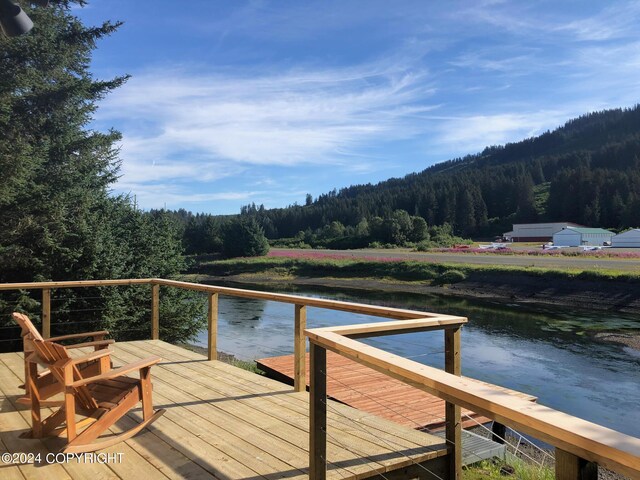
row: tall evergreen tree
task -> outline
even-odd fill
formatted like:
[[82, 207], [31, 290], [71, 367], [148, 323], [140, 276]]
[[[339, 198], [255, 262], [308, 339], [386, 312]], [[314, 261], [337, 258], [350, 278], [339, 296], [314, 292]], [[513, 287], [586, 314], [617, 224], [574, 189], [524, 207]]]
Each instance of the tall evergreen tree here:
[[[121, 137], [117, 131], [99, 132], [89, 128], [99, 100], [126, 81], [127, 75], [104, 81], [94, 78], [89, 69], [92, 52], [100, 39], [115, 32], [120, 24], [107, 21], [96, 27], [86, 27], [71, 13], [75, 5], [83, 6], [85, 1], [57, 0], [46, 9], [39, 8], [28, 11], [36, 26], [28, 35], [10, 39], [0, 36], [0, 139], [0, 232], [0, 264], [0, 282], [95, 279], [176, 275], [184, 267], [179, 236], [167, 218], [145, 214], [136, 210], [127, 197], [110, 197], [109, 186], [116, 180], [120, 164], [115, 143]], [[93, 298], [88, 302], [86, 292], [73, 291], [59, 301], [55, 321], [57, 330], [68, 332], [79, 318], [94, 320], [98, 326], [110, 326], [118, 338], [144, 338], [149, 333], [149, 293], [133, 289], [128, 293], [106, 289], [89, 295]], [[176, 326], [164, 329], [165, 339], [182, 340], [194, 335], [202, 321], [198, 303], [192, 301], [173, 321]], [[176, 303], [175, 299], [164, 302], [165, 308]], [[3, 298], [10, 308], [15, 299]], [[91, 311], [89, 315], [78, 310]]]

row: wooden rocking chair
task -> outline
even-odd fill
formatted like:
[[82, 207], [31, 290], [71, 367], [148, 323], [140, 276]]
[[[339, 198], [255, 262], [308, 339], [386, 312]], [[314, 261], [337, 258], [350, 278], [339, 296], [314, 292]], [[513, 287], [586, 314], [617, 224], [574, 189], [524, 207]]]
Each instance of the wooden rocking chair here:
[[[28, 358], [34, 351], [33, 340], [44, 340], [42, 336], [27, 315], [15, 312], [11, 315], [21, 328], [21, 334], [23, 341], [25, 368], [25, 383], [20, 387], [25, 389], [25, 396], [20, 398], [18, 402], [29, 405], [30, 401], [28, 382]], [[92, 347], [96, 350], [104, 349], [116, 341], [109, 339], [105, 339], [109, 332], [105, 330], [99, 331], [73, 334], [55, 337], [48, 339], [54, 342], [91, 339], [91, 341], [66, 346], [67, 349], [74, 349], [86, 347]], [[63, 389], [49, 370], [44, 370], [38, 374], [36, 381], [39, 391], [42, 406], [52, 406], [59, 405], [61, 401], [48, 401], [49, 398], [63, 391]], [[109, 360], [105, 358], [96, 361], [92, 361], [82, 364], [78, 364], [78, 369], [85, 370], [87, 375], [96, 375], [109, 369], [111, 365], [104, 365]]]
[[[85, 371], [78, 370], [78, 364], [109, 357], [111, 352], [107, 349], [98, 350], [78, 358], [71, 358], [65, 347], [50, 341], [33, 340], [34, 351], [29, 360], [29, 371], [32, 423], [32, 429], [29, 436], [35, 438], [51, 435], [58, 436], [66, 432], [67, 444], [61, 451], [68, 453], [82, 453], [103, 449], [130, 438], [164, 414], [165, 410], [153, 411], [150, 369], [162, 359], [156, 355], [94, 376], [87, 376]], [[57, 381], [64, 389], [64, 404], [46, 419], [41, 418], [39, 390], [35, 381], [37, 377], [37, 363], [48, 368]], [[141, 401], [142, 402], [143, 421], [128, 431], [101, 441], [94, 441]], [[139, 372], [140, 379], [124, 376], [132, 372]], [[83, 415], [86, 419], [76, 422], [76, 413]]]

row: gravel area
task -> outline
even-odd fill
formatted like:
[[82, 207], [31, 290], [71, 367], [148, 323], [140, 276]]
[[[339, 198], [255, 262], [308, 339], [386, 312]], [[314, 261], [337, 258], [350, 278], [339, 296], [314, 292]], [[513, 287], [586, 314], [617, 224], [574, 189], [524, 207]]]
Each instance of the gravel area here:
[[599, 340], [623, 345], [636, 350], [640, 350], [640, 331], [628, 332], [600, 332], [594, 335], [594, 339], [595, 338]]

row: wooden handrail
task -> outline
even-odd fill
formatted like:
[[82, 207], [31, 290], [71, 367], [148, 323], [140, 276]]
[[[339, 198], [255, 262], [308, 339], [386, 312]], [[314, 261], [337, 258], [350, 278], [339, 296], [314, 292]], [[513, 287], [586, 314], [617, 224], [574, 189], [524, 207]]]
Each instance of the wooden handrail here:
[[309, 329], [304, 331], [312, 344], [330, 350], [452, 403], [468, 409], [533, 436], [575, 456], [597, 463], [631, 478], [640, 478], [640, 439], [636, 438], [526, 400], [484, 384], [477, 383], [370, 346], [326, 329]]
[[0, 291], [5, 290], [18, 290], [64, 288], [100, 287], [105, 286], [132, 285], [151, 284], [154, 280], [150, 278], [148, 279], [128, 279], [106, 280], [93, 280], [71, 281], [36, 282], [20, 283], [10, 283], [0, 284]]
[[419, 332], [433, 330], [456, 329], [467, 323], [467, 318], [463, 317], [442, 316], [442, 317], [421, 318], [415, 319], [350, 325], [318, 328], [314, 329], [314, 332], [333, 332], [351, 338], [362, 338]]

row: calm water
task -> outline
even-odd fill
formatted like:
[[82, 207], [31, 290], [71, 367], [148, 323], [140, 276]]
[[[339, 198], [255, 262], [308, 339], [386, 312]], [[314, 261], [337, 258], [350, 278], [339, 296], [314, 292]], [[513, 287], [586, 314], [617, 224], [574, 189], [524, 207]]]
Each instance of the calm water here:
[[[595, 329], [640, 329], [640, 319], [627, 316], [539, 309], [533, 309], [529, 306], [496, 304], [445, 296], [374, 293], [370, 294], [304, 289], [295, 289], [295, 294], [415, 309], [466, 316], [470, 321], [462, 330], [462, 370], [465, 375], [535, 395], [540, 403], [640, 438], [640, 353], [629, 348], [593, 341], [584, 331]], [[294, 305], [220, 296], [218, 349], [247, 360], [292, 353]], [[422, 333], [367, 339], [367, 343], [428, 365], [443, 368], [443, 332]], [[384, 320], [369, 316], [309, 308], [307, 314], [310, 328]], [[206, 332], [201, 332], [198, 341], [206, 346]]]

